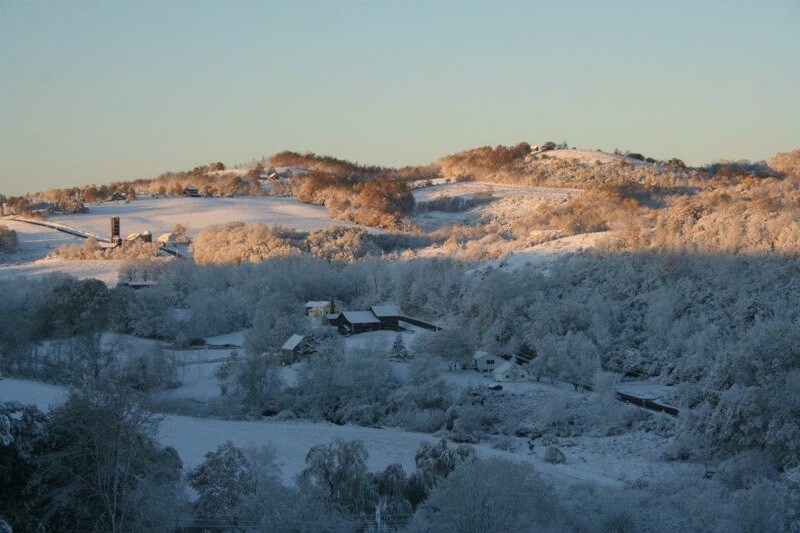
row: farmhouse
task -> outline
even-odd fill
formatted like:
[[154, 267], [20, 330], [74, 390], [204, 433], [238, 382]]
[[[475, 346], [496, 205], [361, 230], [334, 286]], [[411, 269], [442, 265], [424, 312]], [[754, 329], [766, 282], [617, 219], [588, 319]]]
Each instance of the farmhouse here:
[[491, 372], [503, 364], [503, 359], [496, 355], [483, 351], [477, 351], [473, 358], [473, 365], [476, 371], [481, 372]]
[[187, 186], [184, 190], [184, 196], [191, 197], [199, 197], [200, 195], [197, 187], [191, 186]]
[[356, 334], [371, 331], [376, 331], [382, 329], [382, 322], [370, 311], [346, 311], [339, 314], [335, 320], [335, 324], [341, 333], [346, 334]]
[[493, 373], [493, 378], [496, 382], [519, 381], [527, 380], [528, 376], [527, 372], [514, 361], [505, 362], [496, 368]]
[[322, 317], [327, 315], [339, 313], [343, 311], [342, 307], [339, 303], [332, 299], [328, 300], [320, 301], [310, 301], [305, 304], [306, 315], [310, 317], [316, 317], [314, 318]]

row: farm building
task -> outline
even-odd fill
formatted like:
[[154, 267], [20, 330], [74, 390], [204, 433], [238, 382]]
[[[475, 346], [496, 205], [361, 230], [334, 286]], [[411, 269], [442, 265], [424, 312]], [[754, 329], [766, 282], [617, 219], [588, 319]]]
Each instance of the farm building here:
[[199, 197], [200, 195], [197, 187], [191, 186], [187, 186], [184, 190], [184, 196], [191, 197]]
[[292, 364], [301, 358], [303, 352], [306, 347], [306, 337], [298, 334], [294, 334], [281, 346], [281, 356], [283, 364]]
[[136, 280], [131, 280], [129, 281], [123, 281], [119, 282], [119, 285], [124, 285], [130, 287], [135, 290], [140, 290], [146, 288], [152, 287], [158, 285], [158, 281]]
[[335, 324], [341, 333], [346, 334], [356, 334], [370, 331], [374, 331], [382, 329], [382, 322], [370, 311], [346, 311], [339, 314], [335, 320]]
[[473, 358], [473, 365], [475, 370], [479, 372], [492, 372], [503, 363], [503, 359], [496, 355], [483, 351], [478, 351]]
[[310, 301], [305, 304], [306, 315], [310, 317], [321, 317], [342, 312], [343, 308], [339, 303], [332, 299], [328, 300], [322, 301]]
[[493, 378], [496, 382], [519, 381], [527, 380], [528, 376], [528, 373], [514, 361], [508, 361], [510, 362], [505, 362], [496, 368], [493, 373]]
[[297, 176], [302, 176], [308, 174], [310, 171], [306, 169], [297, 167], [271, 167], [262, 171], [259, 177], [262, 180], [285, 180]]
[[379, 305], [370, 307], [370, 310], [381, 323], [384, 329], [391, 329], [395, 330], [399, 329], [399, 322], [402, 317], [402, 314], [396, 305]]
[[191, 244], [191, 239], [184, 234], [177, 234], [170, 232], [162, 234], [158, 237], [157, 242], [164, 245], [186, 245]]

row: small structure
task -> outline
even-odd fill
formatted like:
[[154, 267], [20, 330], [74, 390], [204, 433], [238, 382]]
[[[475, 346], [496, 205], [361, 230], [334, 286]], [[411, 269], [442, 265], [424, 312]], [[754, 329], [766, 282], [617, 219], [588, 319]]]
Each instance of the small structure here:
[[124, 201], [127, 199], [127, 195], [123, 192], [115, 191], [115, 192], [111, 194], [110, 199], [112, 201]]
[[277, 180], [287, 180], [293, 177], [305, 175], [311, 172], [307, 169], [296, 167], [270, 167], [267, 169], [263, 170], [259, 176], [259, 179], [264, 180], [276, 181]]
[[382, 323], [371, 311], [347, 311], [339, 314], [335, 321], [340, 333], [347, 334], [356, 334], [371, 331], [376, 331], [381, 329]]
[[151, 287], [158, 285], [158, 281], [136, 280], [132, 280], [128, 281], [123, 281], [118, 284], [123, 285], [130, 287], [134, 290], [139, 290]]
[[191, 244], [191, 239], [184, 234], [177, 234], [170, 232], [162, 234], [158, 237], [157, 242], [163, 245], [187, 245]]
[[330, 300], [320, 301], [310, 301], [305, 304], [306, 316], [317, 318], [332, 314], [340, 313], [344, 310], [341, 305], [331, 298]]
[[110, 243], [116, 243], [120, 242], [120, 216], [112, 216], [110, 220], [111, 222], [111, 234]]
[[399, 330], [399, 322], [403, 315], [402, 314], [396, 305], [391, 304], [389, 305], [379, 305], [370, 307], [370, 310], [381, 323], [383, 329]]
[[151, 243], [152, 241], [152, 235], [149, 231], [145, 231], [141, 233], [134, 233], [130, 234], [124, 238], [123, 242], [127, 244], [136, 242]]
[[304, 341], [307, 339], [304, 335], [294, 334], [281, 346], [281, 357], [283, 364], [287, 365], [292, 364], [298, 360], [301, 356], [301, 352], [303, 348]]
[[485, 351], [478, 351], [473, 357], [473, 365], [475, 370], [479, 372], [492, 372], [502, 364], [503, 360], [498, 356]]
[[200, 195], [197, 187], [191, 186], [187, 186], [184, 190], [184, 196], [191, 197], [199, 197]]
[[497, 382], [520, 381], [528, 380], [528, 373], [513, 360], [500, 365], [493, 371], [493, 380]]

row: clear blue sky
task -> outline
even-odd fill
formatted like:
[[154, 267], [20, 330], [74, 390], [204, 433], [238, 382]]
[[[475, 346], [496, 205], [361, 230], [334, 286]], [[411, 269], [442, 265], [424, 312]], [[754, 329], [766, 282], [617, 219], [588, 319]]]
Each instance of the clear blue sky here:
[[480, 145], [555, 140], [586, 148], [627, 149], [658, 157], [680, 157], [694, 164], [729, 158], [764, 159], [777, 152], [800, 147], [800, 0], [708, 1], [576, 1], [569, 2], [377, 1], [151, 1], [51, 2], [0, 0], [0, 192], [19, 193], [53, 187], [149, 176], [219, 160], [232, 165], [284, 149], [309, 150], [365, 162], [392, 165], [427, 163], [444, 154]]

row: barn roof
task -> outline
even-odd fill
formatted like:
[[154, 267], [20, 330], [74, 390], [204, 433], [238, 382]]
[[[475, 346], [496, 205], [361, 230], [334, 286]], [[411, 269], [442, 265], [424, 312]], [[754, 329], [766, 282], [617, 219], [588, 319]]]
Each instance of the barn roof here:
[[282, 349], [289, 350], [294, 350], [298, 345], [305, 337], [302, 335], [294, 334], [283, 344]]
[[477, 361], [484, 358], [489, 357], [501, 358], [495, 354], [486, 351], [480, 350], [475, 353], [473, 357], [474, 360]]
[[398, 317], [402, 315], [397, 305], [389, 304], [391, 305], [381, 305], [373, 306], [370, 308], [374, 315], [380, 318], [383, 317]]
[[502, 374], [510, 370], [514, 365], [510, 362], [505, 362], [494, 369], [494, 372], [497, 373]]
[[370, 311], [346, 311], [342, 313], [342, 314], [347, 321], [352, 324], [360, 323], [361, 324], [378, 323], [381, 321]]
[[330, 301], [331, 300], [325, 300], [323, 301], [308, 301], [305, 305], [306, 308], [312, 308], [323, 307], [329, 305]]

